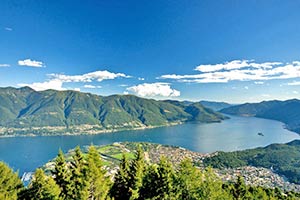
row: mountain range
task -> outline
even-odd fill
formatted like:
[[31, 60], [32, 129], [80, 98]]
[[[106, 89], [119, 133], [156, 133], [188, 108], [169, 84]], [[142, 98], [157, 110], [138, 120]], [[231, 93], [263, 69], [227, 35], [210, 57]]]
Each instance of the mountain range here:
[[199, 122], [219, 122], [227, 117], [223, 115], [203, 106], [201, 103], [192, 103], [187, 105], [183, 102], [169, 100], [163, 101], [142, 98], [131, 95], [114, 95], [106, 97], [88, 93], [83, 93], [75, 91], [58, 91], [54, 90], [36, 91], [28, 87], [16, 88], [9, 87], [5, 88], [0, 88], [0, 131], [2, 135], [21, 135], [32, 134], [36, 135], [47, 134], [63, 134], [96, 133], [117, 130], [147, 128], [181, 123], [190, 121]]
[[286, 124], [286, 128], [295, 132], [300, 133], [300, 100], [296, 99], [290, 99], [292, 100], [280, 101], [276, 100], [272, 101], [265, 101], [258, 103], [247, 103], [226, 108], [219, 111], [226, 114], [238, 115], [243, 116], [251, 116], [269, 119], [277, 120], [282, 122]]
[[202, 105], [215, 111], [219, 111], [225, 108], [227, 108], [233, 106], [233, 104], [225, 103], [227, 102], [223, 102], [207, 101], [203, 100], [199, 102], [202, 104]]

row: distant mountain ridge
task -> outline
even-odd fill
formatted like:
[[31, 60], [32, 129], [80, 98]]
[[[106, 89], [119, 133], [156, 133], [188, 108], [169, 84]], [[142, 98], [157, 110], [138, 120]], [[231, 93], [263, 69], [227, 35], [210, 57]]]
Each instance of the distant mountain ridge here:
[[226, 108], [233, 106], [233, 104], [225, 103], [227, 102], [223, 102], [207, 101], [203, 100], [199, 102], [202, 104], [202, 105], [215, 111], [218, 111], [223, 109]]
[[265, 101], [258, 103], [248, 103], [227, 108], [221, 110], [220, 112], [227, 114], [246, 116], [252, 116], [270, 119], [277, 120], [285, 123], [287, 128], [300, 134], [300, 100], [296, 99], [290, 99], [292, 100], [280, 101], [276, 100], [272, 101]]
[[175, 101], [158, 101], [150, 99], [146, 99], [131, 95], [123, 95], [101, 96], [88, 93], [84, 93], [73, 91], [58, 91], [52, 90], [40, 91], [36, 91], [28, 87], [18, 88], [6, 87], [8, 88], [0, 88], [0, 133], [3, 135], [15, 135], [32, 134], [36, 135], [45, 134], [61, 134], [66, 133], [70, 134], [79, 133], [96, 133], [115, 130], [132, 129], [146, 128], [181, 123], [189, 121], [206, 122], [219, 122], [224, 119], [227, 119], [223, 115], [212, 110], [204, 107], [199, 103], [193, 103], [186, 106], [183, 102]]

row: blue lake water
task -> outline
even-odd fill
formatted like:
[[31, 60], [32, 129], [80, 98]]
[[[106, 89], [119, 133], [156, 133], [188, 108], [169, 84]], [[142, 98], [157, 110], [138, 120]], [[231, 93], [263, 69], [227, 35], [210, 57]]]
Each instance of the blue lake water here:
[[[300, 139], [299, 135], [293, 132], [286, 130], [281, 122], [270, 120], [251, 117], [245, 117], [229, 116], [232, 118], [221, 123], [202, 124], [190, 123], [174, 126], [143, 130], [131, 131], [125, 131], [112, 133], [93, 135], [67, 136], [20, 137], [12, 138], [0, 138], [0, 159], [7, 163], [21, 174], [31, 171], [45, 163], [56, 156], [60, 147], [64, 152], [78, 145], [83, 146], [91, 144], [98, 145], [109, 144], [114, 142], [131, 141], [141, 141], [180, 146], [190, 150], [206, 153], [222, 150], [223, 151], [230, 151], [246, 149], [268, 145], [272, 143], [285, 143], [295, 139]], [[259, 136], [257, 132], [262, 132], [265, 136]]]

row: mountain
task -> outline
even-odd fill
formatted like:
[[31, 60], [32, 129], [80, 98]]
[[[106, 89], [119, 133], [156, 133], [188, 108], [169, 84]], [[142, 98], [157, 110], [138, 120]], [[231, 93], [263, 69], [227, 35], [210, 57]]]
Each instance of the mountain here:
[[286, 176], [291, 182], [295, 183], [300, 184], [300, 140], [295, 140], [291, 142], [286, 144], [272, 144], [263, 148], [258, 148], [247, 150], [232, 152], [219, 152], [214, 156], [204, 159], [205, 166], [211, 166], [217, 168], [233, 168], [245, 166], [252, 166], [259, 167], [270, 168], [278, 174]]
[[286, 124], [286, 127], [290, 130], [300, 133], [300, 100], [296, 99], [290, 99], [292, 100], [280, 101], [265, 101], [258, 103], [248, 103], [227, 108], [221, 110], [220, 112], [227, 114], [246, 116], [252, 116], [270, 119], [277, 120], [282, 122]]
[[131, 95], [114, 95], [105, 97], [92, 94], [73, 91], [61, 91], [49, 90], [38, 92], [28, 87], [18, 88], [6, 87], [8, 88], [0, 88], [0, 130], [3, 135], [30, 134], [38, 135], [45, 134], [61, 134], [96, 133], [116, 130], [133, 129], [162, 126], [190, 121], [205, 122], [219, 122], [226, 118], [222, 115], [202, 106], [200, 103], [194, 103], [187, 105], [185, 103], [177, 101], [159, 101], [141, 98]]
[[207, 101], [203, 100], [199, 102], [202, 104], [202, 105], [215, 111], [219, 111], [219, 110], [233, 106], [234, 105], [225, 102], [221, 102]]

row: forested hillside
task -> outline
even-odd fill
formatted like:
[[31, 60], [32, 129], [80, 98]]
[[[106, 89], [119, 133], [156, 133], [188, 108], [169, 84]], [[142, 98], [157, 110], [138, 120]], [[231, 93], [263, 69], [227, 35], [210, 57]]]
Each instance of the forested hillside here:
[[295, 140], [291, 142], [286, 144], [272, 144], [266, 147], [233, 152], [220, 152], [215, 156], [205, 159], [204, 162], [207, 166], [211, 166], [217, 168], [233, 168], [245, 166], [249, 166], [262, 167], [271, 169], [277, 173], [285, 176], [292, 182], [299, 184], [300, 182], [300, 140]]
[[103, 131], [142, 128], [170, 125], [189, 121], [206, 122], [219, 122], [226, 118], [222, 115], [202, 106], [199, 102], [188, 105], [178, 101], [159, 101], [141, 98], [131, 95], [114, 95], [105, 97], [91, 94], [72, 91], [62, 91], [48, 90], [40, 92], [35, 91], [28, 87], [20, 88], [10, 88], [0, 88], [0, 127], [2, 135], [31, 134], [41, 135], [44, 134], [62, 134], [67, 132], [68, 134], [89, 133], [97, 133]]

